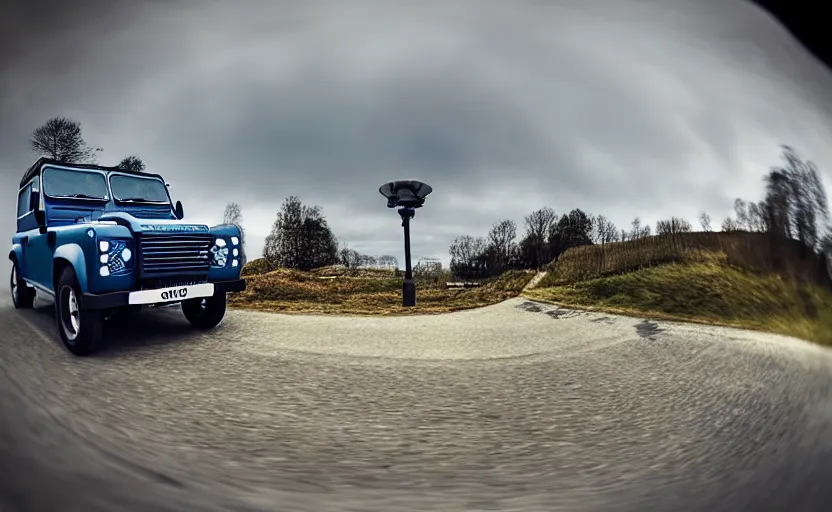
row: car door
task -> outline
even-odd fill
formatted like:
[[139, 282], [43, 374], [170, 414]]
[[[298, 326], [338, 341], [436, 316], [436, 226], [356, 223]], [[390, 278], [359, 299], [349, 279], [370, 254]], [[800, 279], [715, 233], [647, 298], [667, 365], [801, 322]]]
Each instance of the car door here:
[[18, 194], [17, 209], [17, 227], [15, 235], [12, 240], [13, 244], [20, 244], [20, 251], [19, 270], [21, 279], [27, 277], [25, 256], [29, 233], [33, 226], [34, 218], [29, 209], [31, 184], [28, 184], [20, 190]]
[[37, 176], [30, 185], [29, 218], [27, 225], [32, 227], [25, 234], [29, 237], [24, 245], [24, 256], [26, 263], [26, 278], [48, 289], [52, 289], [51, 277], [52, 271], [52, 250], [48, 247], [46, 234], [40, 234], [37, 224], [34, 218], [34, 210], [40, 207], [40, 199], [39, 180]]

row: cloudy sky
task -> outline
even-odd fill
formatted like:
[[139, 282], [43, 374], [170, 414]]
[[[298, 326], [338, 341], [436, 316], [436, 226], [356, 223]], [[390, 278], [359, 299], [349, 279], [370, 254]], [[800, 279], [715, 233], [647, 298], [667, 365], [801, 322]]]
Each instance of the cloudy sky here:
[[607, 216], [623, 228], [637, 215], [650, 224], [669, 215], [683, 216], [695, 223], [698, 211], [707, 209], [716, 224], [731, 211], [734, 197], [758, 198], [762, 192], [761, 176], [778, 160], [779, 144], [788, 142], [829, 176], [832, 171], [831, 75], [768, 15], [741, 0], [412, 1], [218, 1], [74, 2], [70, 13], [64, 2], [13, 0], [0, 7], [0, 173], [1, 235], [11, 236], [16, 188], [22, 172], [35, 160], [26, 143], [31, 130], [51, 116], [68, 116], [81, 122], [88, 143], [104, 149], [100, 162], [110, 165], [133, 153], [169, 180], [174, 197], [183, 201], [188, 220], [217, 224], [227, 201], [242, 204], [250, 256], [259, 253], [281, 203], [290, 194], [322, 207], [336, 235], [363, 253], [403, 255], [400, 221], [376, 190], [387, 180], [413, 178], [428, 182], [435, 190], [413, 222], [414, 257], [439, 257], [447, 264], [447, 246], [458, 233], [484, 235], [493, 222], [508, 218], [519, 222], [533, 210], [548, 205], [561, 214], [575, 207]]

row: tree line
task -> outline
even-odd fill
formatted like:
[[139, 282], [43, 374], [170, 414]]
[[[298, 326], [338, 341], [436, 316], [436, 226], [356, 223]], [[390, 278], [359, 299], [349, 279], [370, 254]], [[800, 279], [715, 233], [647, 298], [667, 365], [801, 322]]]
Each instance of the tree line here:
[[[577, 208], [559, 217], [552, 208], [545, 207], [533, 212], [524, 218], [524, 234], [518, 239], [517, 226], [512, 220], [505, 220], [495, 223], [485, 237], [462, 235], [455, 238], [450, 247], [451, 269], [455, 275], [465, 278], [487, 278], [511, 269], [536, 269], [556, 260], [568, 249], [582, 245], [605, 244], [635, 240], [653, 235], [666, 235], [692, 232], [694, 228], [686, 219], [674, 216], [657, 222], [654, 230], [637, 216], [631, 223], [629, 229], [619, 229], [607, 218], [602, 215], [593, 216]], [[722, 232], [735, 232], [740, 231], [766, 233], [775, 238], [799, 240], [807, 252], [832, 253], [832, 234], [830, 230], [827, 198], [815, 163], [802, 159], [791, 146], [782, 146], [783, 164], [771, 168], [763, 178], [766, 186], [764, 198], [755, 202], [737, 198], [734, 203], [735, 217], [726, 217], [721, 224]], [[711, 216], [706, 212], [700, 212], [698, 219], [702, 231], [712, 231]]]
[[[673, 216], [658, 221], [654, 228], [635, 217], [627, 228], [621, 229], [603, 215], [591, 215], [578, 207], [559, 216], [551, 207], [542, 207], [523, 218], [523, 235], [518, 234], [518, 226], [512, 219], [495, 222], [485, 236], [460, 235], [452, 241], [449, 248], [451, 272], [460, 279], [485, 279], [513, 269], [538, 269], [557, 259], [570, 248], [585, 245], [603, 245], [641, 239], [646, 237], [694, 232], [693, 224], [684, 218]], [[741, 231], [765, 233], [777, 238], [799, 240], [808, 251], [819, 253], [832, 251], [832, 233], [829, 228], [829, 215], [826, 195], [816, 167], [812, 162], [802, 160], [792, 147], [782, 146], [784, 164], [772, 167], [763, 178], [766, 186], [764, 198], [758, 201], [748, 201], [737, 197], [734, 203], [734, 216], [726, 217], [721, 224], [721, 232]], [[270, 268], [293, 268], [306, 270], [329, 265], [340, 264], [352, 269], [364, 267], [398, 268], [395, 256], [387, 255], [376, 257], [359, 253], [340, 242], [334, 235], [319, 207], [305, 205], [293, 195], [285, 200], [265, 244], [263, 255]], [[427, 258], [417, 262], [413, 273], [432, 275], [442, 270], [438, 260]], [[713, 231], [711, 215], [703, 211], [698, 216], [700, 231]], [[233, 223], [241, 225], [241, 215]]]

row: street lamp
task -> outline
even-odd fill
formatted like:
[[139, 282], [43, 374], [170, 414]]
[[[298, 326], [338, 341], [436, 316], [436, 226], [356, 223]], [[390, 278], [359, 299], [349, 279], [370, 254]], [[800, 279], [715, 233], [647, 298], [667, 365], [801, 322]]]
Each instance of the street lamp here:
[[426, 196], [432, 192], [432, 187], [419, 181], [413, 180], [404, 180], [387, 183], [381, 186], [378, 191], [388, 199], [387, 208], [401, 207], [398, 211], [401, 218], [404, 231], [405, 261], [405, 276], [402, 288], [403, 307], [413, 307], [416, 303], [415, 284], [412, 276], [409, 220], [415, 216], [415, 209], [423, 206]]

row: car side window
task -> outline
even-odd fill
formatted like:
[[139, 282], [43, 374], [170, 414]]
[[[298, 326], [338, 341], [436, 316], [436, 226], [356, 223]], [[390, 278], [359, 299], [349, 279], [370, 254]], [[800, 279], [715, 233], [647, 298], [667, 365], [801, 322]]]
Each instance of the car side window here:
[[31, 211], [30, 206], [31, 184], [29, 184], [19, 192], [18, 199], [18, 209], [17, 214], [18, 218], [25, 215]]

